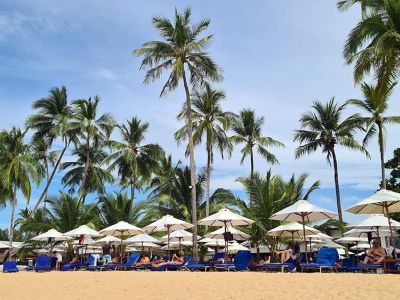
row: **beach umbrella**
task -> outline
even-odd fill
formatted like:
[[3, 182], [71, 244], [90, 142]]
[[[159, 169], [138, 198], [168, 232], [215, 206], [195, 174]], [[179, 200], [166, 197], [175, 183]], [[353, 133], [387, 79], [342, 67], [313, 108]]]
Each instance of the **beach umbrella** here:
[[[211, 226], [224, 226], [224, 233], [226, 233], [228, 226], [237, 226], [250, 225], [255, 222], [250, 219], [246, 218], [227, 209], [221, 209], [216, 213], [202, 219], [197, 222], [198, 225]], [[229, 245], [227, 241], [225, 241], [225, 248], [228, 249]], [[227, 256], [227, 250], [226, 254]]]
[[130, 246], [139, 247], [150, 248], [148, 249], [153, 248], [160, 248], [161, 246], [157, 244], [149, 242], [145, 242], [141, 243], [134, 243], [131, 245]]
[[83, 236], [88, 237], [96, 237], [100, 236], [100, 233], [86, 225], [81, 225], [79, 227], [65, 233], [64, 234], [64, 235], [74, 237], [79, 237]]
[[[246, 240], [250, 238], [250, 235], [247, 234], [239, 230], [234, 228], [235, 227], [228, 226], [226, 229], [226, 231], [231, 233], [233, 237], [234, 240]], [[224, 239], [225, 227], [221, 227], [221, 228], [214, 231], [205, 235], [206, 238], [217, 239]]]
[[302, 237], [304, 233], [304, 229], [306, 235], [314, 235], [320, 232], [319, 231], [319, 230], [309, 226], [304, 226], [304, 228], [303, 229], [303, 225], [297, 222], [289, 222], [291, 223], [284, 224], [272, 229], [267, 232], [267, 235], [271, 236], [280, 237], [291, 237], [293, 242], [295, 237]]
[[321, 232], [318, 232], [320, 233], [308, 235], [305, 237], [310, 238], [316, 238], [320, 240], [331, 240], [334, 238], [330, 236]]
[[0, 249], [8, 249], [9, 247], [10, 246], [0, 242]]
[[[180, 246], [180, 251], [181, 249], [181, 243], [184, 241], [192, 241], [193, 239], [193, 234], [184, 230], [174, 230], [170, 235], [168, 240], [168, 235], [162, 237], [161, 240], [163, 241], [178, 242]], [[201, 237], [202, 236], [197, 236], [197, 239], [200, 239]]]
[[225, 247], [225, 240], [223, 239], [215, 239], [204, 238], [198, 242], [204, 243], [204, 246], [221, 247]]
[[306, 237], [305, 222], [316, 221], [326, 219], [333, 219], [337, 217], [337, 214], [325, 209], [312, 204], [306, 200], [299, 200], [290, 206], [272, 215], [270, 219], [282, 221], [301, 221], [303, 226], [303, 238], [306, 251], [305, 250], [306, 262], [307, 260], [307, 242]]
[[[388, 225], [388, 218], [381, 214], [373, 214], [358, 224], [349, 226], [355, 229], [368, 230], [375, 230], [376, 232], [377, 237], [384, 236], [384, 231], [389, 232], [389, 236], [391, 235], [390, 233], [390, 229]], [[398, 222], [392, 219], [389, 219], [392, 228], [396, 229], [400, 229], [400, 222]]]
[[240, 244], [235, 241], [231, 242], [229, 242], [229, 246], [225, 248], [225, 252], [226, 250], [229, 254], [236, 253], [239, 251], [244, 250], [251, 251], [248, 248]]
[[351, 247], [350, 246], [350, 250], [356, 250], [358, 254], [358, 250], [361, 249], [362, 249], [362, 250], [371, 248], [371, 245], [368, 243], [360, 243], [358, 244]]
[[50, 253], [55, 243], [56, 242], [60, 241], [64, 241], [72, 239], [72, 237], [66, 236], [65, 236], [61, 233], [58, 231], [54, 229], [50, 229], [50, 230], [35, 237], [31, 238], [31, 240], [36, 241], [46, 242], [46, 240], [49, 244], [50, 246], [49, 251]]
[[142, 248], [142, 252], [144, 252], [144, 243], [158, 243], [159, 241], [155, 238], [147, 234], [143, 233], [132, 237], [125, 240], [124, 239], [124, 243], [134, 244], [133, 243], [141, 244]]
[[[146, 232], [160, 232], [166, 231], [167, 233], [168, 239], [167, 244], [169, 248], [169, 238], [171, 231], [189, 229], [193, 227], [194, 225], [182, 220], [176, 218], [170, 215], [165, 215], [160, 219], [148, 225], [143, 228]], [[169, 250], [168, 251], [168, 255], [170, 255]]]
[[366, 199], [345, 210], [354, 214], [382, 214], [386, 215], [387, 219], [387, 223], [390, 231], [391, 236], [390, 240], [393, 247], [393, 232], [392, 221], [390, 218], [390, 213], [400, 212], [400, 193], [398, 193], [384, 189], [382, 189]]
[[[360, 237], [344, 236], [344, 237], [337, 239], [336, 238], [336, 242], [338, 242], [344, 244], [356, 244], [355, 247], [357, 250], [357, 254], [358, 252], [358, 244], [361, 243], [368, 243], [368, 238], [366, 237]], [[358, 259], [356, 256], [356, 263], [358, 263]]]
[[106, 236], [100, 239], [96, 240], [91, 244], [94, 245], [103, 245], [108, 243], [113, 244], [120, 244], [122, 240], [119, 238], [109, 235]]
[[371, 234], [371, 237], [383, 237], [390, 236], [390, 231], [387, 229], [381, 229], [377, 231], [373, 229], [358, 229], [354, 228], [350, 230], [349, 230], [344, 233], [344, 236], [361, 237], [368, 237], [369, 234]]
[[181, 243], [177, 242], [170, 242], [169, 245], [164, 246], [159, 249], [164, 250], [168, 250], [168, 248], [169, 247], [169, 249], [177, 249], [181, 250], [181, 247], [184, 246], [193, 246], [193, 241], [182, 241]]

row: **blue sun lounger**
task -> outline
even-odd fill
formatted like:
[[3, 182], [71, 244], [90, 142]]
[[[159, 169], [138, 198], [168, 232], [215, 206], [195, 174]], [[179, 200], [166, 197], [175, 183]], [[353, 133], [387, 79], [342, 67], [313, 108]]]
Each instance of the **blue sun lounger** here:
[[38, 256], [36, 259], [36, 263], [34, 267], [34, 269], [36, 272], [43, 271], [51, 271], [51, 257], [47, 256]]
[[192, 257], [188, 256], [186, 256], [181, 264], [172, 264], [174, 263], [164, 265], [157, 267], [153, 267], [149, 270], [154, 271], [175, 271], [179, 270], [187, 264], [190, 264], [192, 261]]
[[321, 248], [318, 253], [316, 263], [307, 263], [301, 264], [301, 272], [308, 271], [312, 271], [319, 270], [321, 273], [323, 269], [324, 270], [334, 271], [334, 264], [338, 261], [339, 257], [338, 253], [336, 248]]
[[3, 272], [6, 273], [12, 273], [19, 272], [19, 270], [17, 266], [15, 261], [5, 261], [3, 264]]
[[227, 263], [217, 264], [213, 267], [217, 270], [222, 271], [247, 271], [250, 263], [251, 257], [251, 252], [247, 250], [241, 250], [239, 251], [238, 251], [234, 258], [234, 262], [232, 263]]
[[92, 255], [90, 255], [84, 263], [79, 262], [75, 263], [68, 264], [64, 265], [61, 267], [61, 271], [75, 271], [79, 269], [81, 270], [86, 268], [93, 264], [95, 260], [95, 257]]
[[361, 270], [361, 272], [366, 272], [368, 273], [372, 271], [376, 273], [378, 269], [383, 269], [384, 267], [383, 263], [359, 263], [358, 266]]
[[99, 271], [118, 270], [123, 270], [134, 269], [134, 264], [139, 260], [140, 254], [138, 253], [132, 253], [128, 261], [126, 263], [118, 264], [111, 264], [96, 266], [89, 266], [88, 269], [92, 271], [99, 270]]

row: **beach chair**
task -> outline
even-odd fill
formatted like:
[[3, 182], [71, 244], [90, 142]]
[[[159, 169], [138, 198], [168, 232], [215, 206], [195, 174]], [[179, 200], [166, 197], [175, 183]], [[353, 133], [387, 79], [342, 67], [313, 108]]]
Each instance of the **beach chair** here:
[[297, 253], [296, 256], [297, 256], [296, 260], [292, 263], [266, 263], [262, 265], [262, 269], [263, 271], [272, 272], [279, 272], [277, 271], [284, 272], [294, 272], [296, 269], [296, 265], [301, 264], [299, 263], [303, 260], [303, 256], [301, 253]]
[[335, 271], [335, 270], [334, 266], [337, 261], [339, 258], [339, 256], [336, 248], [321, 248], [318, 253], [316, 263], [306, 263], [300, 264], [301, 268], [301, 272], [308, 271], [313, 271], [318, 270], [322, 273], [322, 270]]
[[179, 270], [187, 264], [191, 264], [192, 260], [192, 257], [188, 256], [186, 256], [181, 264], [176, 264], [172, 263], [164, 265], [157, 267], [153, 267], [149, 270], [154, 271], [177, 271]]
[[381, 269], [383, 270], [384, 266], [383, 263], [362, 263], [362, 262], [358, 264], [358, 266], [361, 270], [361, 272], [369, 273], [373, 272], [374, 273], [378, 273], [378, 270]]
[[94, 263], [95, 259], [96, 258], [92, 255], [90, 255], [87, 260], [83, 263], [80, 262], [63, 265], [61, 268], [61, 271], [75, 271], [80, 269], [81, 270], [85, 269]]
[[36, 263], [34, 267], [34, 269], [36, 272], [43, 271], [51, 271], [51, 257], [47, 256], [38, 256], [36, 259]]
[[140, 254], [138, 253], [132, 253], [128, 261], [126, 263], [118, 264], [111, 264], [96, 266], [89, 266], [88, 269], [92, 271], [98, 270], [99, 271], [119, 270], [123, 270], [134, 269], [134, 265], [138, 260], [140, 258]]
[[241, 250], [239, 251], [238, 251], [234, 258], [234, 262], [232, 263], [226, 263], [218, 264], [214, 265], [214, 268], [219, 271], [247, 271], [250, 263], [251, 257], [251, 252], [247, 250]]
[[6, 273], [14, 273], [19, 271], [18, 267], [17, 266], [15, 261], [4, 261], [3, 266], [3, 272]]
[[182, 267], [181, 269], [193, 272], [196, 271], [202, 271], [207, 272], [207, 270], [210, 270], [210, 265], [208, 264], [203, 264], [205, 263], [200, 264], [196, 264], [190, 263], [192, 264], [188, 264]]

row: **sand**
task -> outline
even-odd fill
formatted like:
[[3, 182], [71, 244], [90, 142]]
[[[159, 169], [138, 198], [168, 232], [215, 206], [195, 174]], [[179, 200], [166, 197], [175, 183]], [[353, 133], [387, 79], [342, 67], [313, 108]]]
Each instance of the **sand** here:
[[228, 273], [214, 272], [205, 273], [195, 272], [146, 272], [124, 271], [94, 272], [76, 271], [78, 272], [57, 272], [43, 273], [21, 272], [14, 274], [0, 274], [0, 299], [107, 299], [242, 299], [246, 300], [255, 299], [371, 299], [400, 299], [400, 275], [364, 274], [321, 274], [317, 273], [307, 274], [292, 274], [252, 272], [237, 273], [233, 272]]

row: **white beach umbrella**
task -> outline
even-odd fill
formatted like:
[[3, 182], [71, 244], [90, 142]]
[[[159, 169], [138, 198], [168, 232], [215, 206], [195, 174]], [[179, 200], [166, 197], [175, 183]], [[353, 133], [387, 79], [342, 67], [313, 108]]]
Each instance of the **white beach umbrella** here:
[[103, 229], [98, 232], [103, 235], [122, 236], [130, 236], [138, 234], [143, 233], [143, 230], [138, 227], [135, 226], [124, 221], [120, 221], [120, 222]]
[[367, 249], [371, 248], [371, 245], [368, 243], [360, 243], [358, 244], [351, 247], [350, 246], [350, 250], [354, 250], [358, 252], [359, 249]]
[[108, 243], [113, 244], [121, 244], [122, 239], [109, 235], [106, 236], [100, 239], [96, 240], [91, 244], [93, 245], [103, 245]]
[[100, 233], [86, 225], [81, 225], [79, 227], [65, 233], [64, 234], [64, 235], [74, 237], [79, 237], [83, 236], [88, 237], [96, 237], [100, 236]]
[[305, 229], [305, 234], [308, 235], [313, 235], [319, 233], [319, 230], [309, 226], [304, 226], [304, 228], [303, 229], [303, 225], [297, 222], [289, 222], [291, 223], [284, 224], [272, 229], [267, 232], [267, 235], [271, 236], [282, 237], [291, 237], [293, 241], [295, 237], [303, 237], [304, 231]]
[[[192, 228], [194, 225], [182, 220], [176, 218], [170, 215], [165, 215], [160, 219], [144, 227], [143, 229], [148, 232], [162, 232], [164, 231], [168, 233], [167, 236], [169, 237], [170, 235], [171, 231], [178, 230], [183, 230]], [[169, 238], [167, 242], [169, 248]]]
[[9, 247], [10, 246], [0, 242], [0, 249], [8, 249]]
[[233, 235], [233, 239], [236, 240], [246, 240], [250, 238], [250, 235], [247, 234], [233, 227], [229, 226], [228, 226], [225, 231], [225, 227], [221, 227], [221, 228], [214, 231], [205, 235], [206, 238], [217, 239], [224, 239], [224, 233], [227, 232], [229, 232]]
[[[282, 221], [301, 221], [303, 226], [303, 237], [305, 249], [307, 249], [307, 245], [305, 227], [305, 222], [322, 220], [325, 219], [333, 219], [337, 217], [337, 214], [325, 209], [312, 204], [306, 200], [299, 200], [292, 205], [272, 215], [270, 219]], [[307, 252], [306, 250], [305, 254], [307, 262]]]
[[[198, 221], [197, 225], [212, 226], [224, 226], [224, 232], [227, 232], [227, 226], [236, 226], [251, 225], [254, 221], [238, 214], [234, 213], [228, 209], [222, 209], [217, 212], [211, 215]], [[225, 240], [225, 248], [229, 249], [229, 244]], [[227, 250], [226, 253], [227, 255]]]
[[383, 237], [390, 236], [390, 231], [387, 229], [373, 230], [375, 229], [358, 229], [354, 228], [344, 233], [344, 236], [361, 237], [368, 237], [369, 232], [371, 235], [371, 237]]
[[246, 250], [250, 251], [249, 249], [244, 246], [240, 244], [235, 241], [231, 242], [229, 242], [229, 246], [225, 248], [225, 252], [226, 251], [231, 254], [233, 253], [237, 253], [237, 252], [242, 250]]
[[170, 242], [169, 245], [164, 246], [159, 249], [164, 250], [178, 249], [181, 250], [181, 247], [184, 246], [193, 246], [193, 242], [191, 241], [182, 241], [181, 243], [177, 242]]
[[126, 249], [126, 252], [137, 252], [138, 251], [137, 248], [136, 248], [132, 246], [128, 246]]
[[308, 235], [305, 237], [310, 238], [316, 238], [320, 240], [331, 240], [334, 238], [330, 236], [321, 232], [318, 232], [320, 233]]
[[199, 241], [200, 242], [204, 243], [204, 246], [219, 247], [225, 247], [225, 240], [223, 239], [213, 239], [205, 238]]
[[400, 193], [398, 193], [384, 189], [382, 189], [368, 198], [345, 210], [354, 214], [382, 214], [386, 215], [387, 219], [387, 223], [391, 234], [391, 244], [393, 247], [393, 232], [392, 223], [390, 217], [390, 213], [400, 212]]
[[367, 242], [368, 244], [368, 238], [364, 237], [358, 237], [344, 236], [344, 237], [337, 239], [336, 238], [336, 242], [344, 244], [353, 244], [363, 242]]
[[[388, 218], [381, 214], [373, 214], [358, 224], [349, 226], [355, 229], [370, 230], [375, 230], [378, 237], [380, 237], [382, 232], [384, 236], [383, 230], [384, 231], [388, 231], [390, 234], [390, 229], [388, 225], [389, 221], [388, 222]], [[400, 222], [398, 222], [392, 219], [389, 219], [391, 224], [391, 227], [395, 229], [400, 229]]]
[[128, 239], [124, 240], [124, 243], [132, 244], [137, 243], [137, 244], [141, 244], [142, 250], [143, 253], [144, 251], [144, 243], [157, 243], [160, 241], [155, 238], [147, 234], [143, 233], [144, 234], [139, 234]]
[[143, 246], [145, 248], [160, 248], [161, 246], [157, 244], [149, 242], [145, 242], [141, 243], [134, 243], [131, 245], [128, 246], [138, 247], [142, 247]]
[[[183, 230], [176, 230], [171, 233], [170, 234], [168, 238], [168, 235], [162, 237], [161, 239], [162, 241], [177, 242], [179, 243], [181, 250], [181, 246], [182, 242], [187, 241], [193, 241], [193, 234], [187, 231]], [[201, 237], [202, 236], [197, 236], [197, 239], [200, 239]]]
[[46, 232], [39, 235], [33, 238], [31, 238], [31, 240], [38, 241], [49, 241], [50, 238], [53, 241], [63, 241], [72, 239], [72, 238], [68, 236], [64, 236], [63, 234], [58, 231], [54, 229], [51, 229]]

